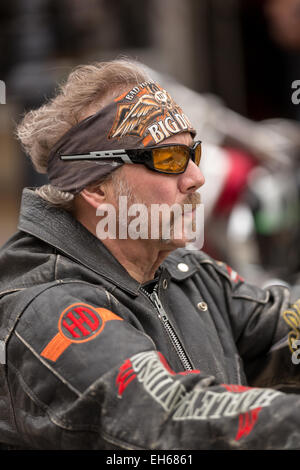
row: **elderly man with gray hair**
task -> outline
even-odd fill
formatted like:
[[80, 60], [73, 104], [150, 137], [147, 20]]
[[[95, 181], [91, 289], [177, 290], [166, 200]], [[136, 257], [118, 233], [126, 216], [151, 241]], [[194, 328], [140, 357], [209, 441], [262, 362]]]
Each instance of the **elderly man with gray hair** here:
[[198, 214], [200, 199], [198, 190], [205, 182], [200, 168], [201, 142], [195, 140], [195, 131], [187, 116], [166, 90], [152, 79], [141, 65], [124, 59], [76, 67], [53, 99], [40, 108], [27, 113], [17, 129], [18, 136], [38, 172], [48, 174], [49, 184], [39, 188], [24, 190], [17, 232], [0, 251], [0, 368], [1, 374], [0, 441], [20, 449], [260, 449], [299, 448], [300, 400], [298, 396], [297, 342], [300, 319], [300, 300], [293, 303], [287, 288], [275, 285], [265, 290], [248, 284], [229, 266], [212, 258], [192, 245], [199, 233]]

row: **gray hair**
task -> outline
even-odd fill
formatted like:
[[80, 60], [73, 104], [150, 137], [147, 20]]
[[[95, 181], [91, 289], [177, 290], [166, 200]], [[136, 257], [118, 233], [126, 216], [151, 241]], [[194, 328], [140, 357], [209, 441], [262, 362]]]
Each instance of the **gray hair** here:
[[[59, 86], [56, 96], [37, 109], [26, 113], [16, 129], [16, 134], [22, 145], [26, 154], [30, 157], [34, 167], [39, 173], [47, 173], [47, 167], [48, 157], [51, 149], [58, 140], [64, 134], [73, 126], [86, 117], [101, 109], [114, 98], [125, 91], [130, 87], [150, 79], [148, 72], [137, 62], [125, 59], [119, 59], [107, 62], [98, 62], [88, 65], [79, 65], [70, 73], [65, 83]], [[68, 210], [72, 208], [73, 194], [59, 190], [51, 185], [44, 185], [36, 190], [41, 197], [54, 205]]]

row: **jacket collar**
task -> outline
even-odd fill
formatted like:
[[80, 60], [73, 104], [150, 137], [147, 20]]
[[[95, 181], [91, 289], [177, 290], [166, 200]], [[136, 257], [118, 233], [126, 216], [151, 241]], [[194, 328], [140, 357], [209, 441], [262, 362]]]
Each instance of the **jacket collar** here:
[[65, 210], [56, 208], [36, 194], [34, 190], [27, 188], [23, 191], [18, 229], [34, 236], [40, 239], [54, 247], [59, 251], [112, 282], [128, 292], [137, 295], [140, 285], [137, 281], [132, 278], [121, 264], [116, 259], [105, 246], [102, 242], [93, 235], [69, 213]]

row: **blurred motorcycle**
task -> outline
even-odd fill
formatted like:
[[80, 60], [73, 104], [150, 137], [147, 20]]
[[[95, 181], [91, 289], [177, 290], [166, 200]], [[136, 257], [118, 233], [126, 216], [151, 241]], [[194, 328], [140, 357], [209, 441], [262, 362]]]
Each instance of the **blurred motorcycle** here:
[[205, 208], [205, 238], [203, 250], [215, 258], [226, 262], [250, 282], [260, 286], [276, 282], [282, 284], [293, 284], [300, 281], [300, 123], [285, 119], [273, 119], [255, 122], [227, 108], [219, 98], [213, 95], [200, 94], [180, 84], [170, 77], [153, 72], [158, 81], [164, 86], [182, 107], [197, 130], [197, 137], [203, 140], [203, 157], [201, 165], [206, 181], [205, 185], [199, 189]]

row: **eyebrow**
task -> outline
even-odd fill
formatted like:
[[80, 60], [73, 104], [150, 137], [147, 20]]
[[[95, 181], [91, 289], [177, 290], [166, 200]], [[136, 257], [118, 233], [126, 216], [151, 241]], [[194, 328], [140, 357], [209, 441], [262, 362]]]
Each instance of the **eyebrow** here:
[[190, 140], [191, 138], [190, 142], [192, 143], [188, 144], [192, 147], [195, 143], [195, 138], [192, 137], [191, 132], [190, 135]]

